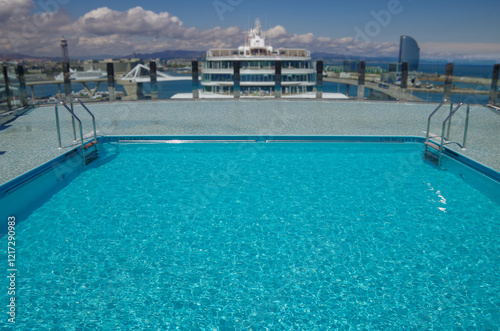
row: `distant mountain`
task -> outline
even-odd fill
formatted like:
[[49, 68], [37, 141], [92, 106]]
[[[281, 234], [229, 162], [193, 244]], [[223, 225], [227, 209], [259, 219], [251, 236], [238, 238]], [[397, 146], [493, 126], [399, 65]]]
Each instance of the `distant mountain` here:
[[[165, 60], [181, 58], [192, 59], [197, 59], [205, 56], [206, 51], [197, 51], [175, 50], [170, 50], [166, 51], [152, 53], [138, 53], [125, 56], [115, 55], [107, 55], [85, 56], [72, 56], [70, 52], [70, 60], [85, 60], [89, 59], [98, 60], [103, 60], [112, 58], [117, 59], [137, 58], [146, 59], [154, 59], [159, 58]], [[30, 55], [15, 53], [10, 54], [4, 53], [0, 53], [0, 59], [11, 61], [19, 61], [25, 59], [41, 60], [54, 61], [60, 61], [62, 57], [54, 57]]]
[[343, 54], [337, 54], [320, 52], [316, 52], [311, 54], [312, 60], [322, 60], [326, 63], [341, 63], [345, 60], [353, 60], [358, 61], [363, 60], [369, 62], [379, 62], [386, 63], [397, 62], [399, 58], [393, 57], [377, 57], [357, 56], [353, 56], [347, 57]]
[[9, 61], [17, 61], [25, 59], [43, 60], [52, 61], [59, 61], [62, 59], [59, 57], [50, 57], [44, 56], [28, 55], [16, 53], [0, 53], [0, 59], [3, 59]]

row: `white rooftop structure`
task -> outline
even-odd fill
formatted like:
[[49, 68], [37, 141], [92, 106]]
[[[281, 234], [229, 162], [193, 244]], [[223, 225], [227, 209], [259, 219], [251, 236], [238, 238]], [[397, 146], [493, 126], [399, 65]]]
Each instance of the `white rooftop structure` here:
[[245, 45], [238, 48], [238, 53], [241, 54], [249, 55], [252, 53], [251, 50], [259, 50], [261, 54], [270, 55], [273, 51], [273, 47], [269, 45], [266, 45], [266, 42], [264, 34], [262, 31], [261, 21], [257, 18], [255, 22], [255, 27], [248, 32]]
[[[287, 95], [299, 95], [303, 96], [315, 92], [316, 80], [316, 70], [309, 51], [305, 49], [273, 48], [266, 40], [260, 19], [256, 18], [254, 27], [247, 32], [245, 44], [236, 48], [228, 49], [224, 48], [208, 50], [201, 71], [201, 84], [205, 93], [210, 96], [217, 94], [228, 95], [239, 94], [243, 97], [261, 97]], [[235, 75], [235, 69], [240, 74]]]

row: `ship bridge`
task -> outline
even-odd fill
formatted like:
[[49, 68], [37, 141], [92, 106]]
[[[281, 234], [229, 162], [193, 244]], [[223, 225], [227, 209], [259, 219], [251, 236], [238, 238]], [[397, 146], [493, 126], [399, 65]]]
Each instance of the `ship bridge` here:
[[248, 32], [245, 45], [238, 48], [238, 54], [248, 56], [265, 55], [269, 55], [273, 54], [273, 47], [267, 44], [265, 38], [262, 28], [261, 21], [257, 18], [255, 22], [255, 27]]

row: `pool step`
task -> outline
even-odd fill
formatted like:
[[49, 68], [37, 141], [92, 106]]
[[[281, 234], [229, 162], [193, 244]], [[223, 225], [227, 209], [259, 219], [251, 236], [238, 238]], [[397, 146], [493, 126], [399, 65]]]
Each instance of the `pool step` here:
[[438, 151], [440, 150], [440, 146], [436, 144], [429, 141], [427, 141], [426, 140], [425, 145], [434, 149]]
[[98, 159], [98, 155], [99, 157], [97, 150], [92, 150], [92, 151], [86, 154], [85, 157], [85, 165], [87, 165], [91, 163], [97, 159]]
[[94, 141], [87, 143], [84, 147], [85, 151], [86, 150], [91, 147], [97, 144], [97, 142], [95, 139]]
[[[97, 142], [95, 139], [94, 141], [87, 143], [84, 147], [85, 152], [86, 150], [85, 157], [85, 165], [87, 165], [94, 161], [98, 158], [97, 143]], [[90, 148], [91, 150], [87, 152]]]
[[441, 146], [432, 142], [426, 140], [425, 145], [425, 149], [424, 158], [439, 166], [441, 161], [441, 157], [442, 153]]
[[426, 149], [424, 156], [424, 158], [428, 160], [437, 165], [439, 165], [439, 155], [431, 151], [427, 150]]

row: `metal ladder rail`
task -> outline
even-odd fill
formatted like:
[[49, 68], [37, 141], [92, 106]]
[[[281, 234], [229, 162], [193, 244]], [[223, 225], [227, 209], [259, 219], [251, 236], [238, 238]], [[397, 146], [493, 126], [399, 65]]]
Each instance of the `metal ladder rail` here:
[[[433, 159], [437, 162], [439, 166], [441, 158], [441, 147], [444, 142], [443, 140], [444, 136], [444, 127], [441, 136], [441, 140], [440, 144], [436, 144], [429, 141], [430, 129], [431, 119], [443, 105], [449, 102], [450, 104], [450, 114], [452, 113], [453, 107], [453, 102], [448, 99], [444, 99], [433, 112], [429, 115], [428, 120], [426, 133], [425, 148], [424, 155]], [[439, 151], [439, 155], [436, 155], [428, 150], [429, 147], [437, 151]], [[449, 139], [450, 129], [448, 125], [447, 139]], [[450, 121], [449, 124], [450, 125]]]
[[74, 101], [78, 101], [81, 105], [89, 114], [92, 118], [93, 125], [94, 141], [97, 142], [96, 127], [95, 117], [93, 114], [80, 99], [76, 98], [75, 99], [71, 101], [71, 109], [74, 109], [73, 106]]
[[[448, 99], [444, 99], [434, 111], [429, 115], [428, 120], [427, 128], [426, 133], [426, 144], [429, 140], [430, 128], [431, 119], [434, 115], [445, 103], [450, 102], [450, 115], [452, 112], [453, 107], [453, 103], [452, 101]], [[447, 141], [449, 139], [450, 129], [449, 130], [450, 127], [448, 125]]]
[[[441, 144], [438, 146], [430, 143], [426, 143], [426, 152], [427, 150], [427, 146], [430, 146], [438, 150], [439, 152], [437, 163], [439, 166], [441, 163], [442, 155], [444, 151], [444, 134], [447, 122], [449, 123], [450, 122], [452, 118], [461, 107], [465, 105], [467, 106], [466, 121], [464, 131], [464, 137], [463, 144], [461, 145], [457, 143], [463, 150], [464, 148], [465, 150], [468, 127], [470, 108], [469, 104], [464, 103], [460, 103], [447, 117], [443, 122], [442, 127]], [[439, 147], [439, 149], [435, 148]]]
[[[465, 103], [460, 103], [449, 115], [443, 122], [443, 130], [444, 130], [447, 120], [450, 124], [452, 118], [461, 107], [465, 105], [467, 107], [466, 112], [466, 119], [465, 123], [464, 132], [463, 144], [461, 145], [457, 143], [462, 149], [466, 149], [466, 143], [468, 128], [470, 109], [470, 108], [469, 104]], [[449, 125], [448, 124], [448, 129], [449, 127]]]
[[58, 111], [58, 107], [59, 105], [63, 105], [70, 114], [71, 114], [72, 118], [77, 120], [79, 124], [80, 134], [80, 141], [82, 153], [83, 163], [85, 167], [85, 152], [83, 136], [82, 122], [81, 121], [76, 115], [63, 101], [59, 101], [55, 106], [56, 125], [57, 127], [58, 141], [59, 149], [62, 149], [59, 118]]

